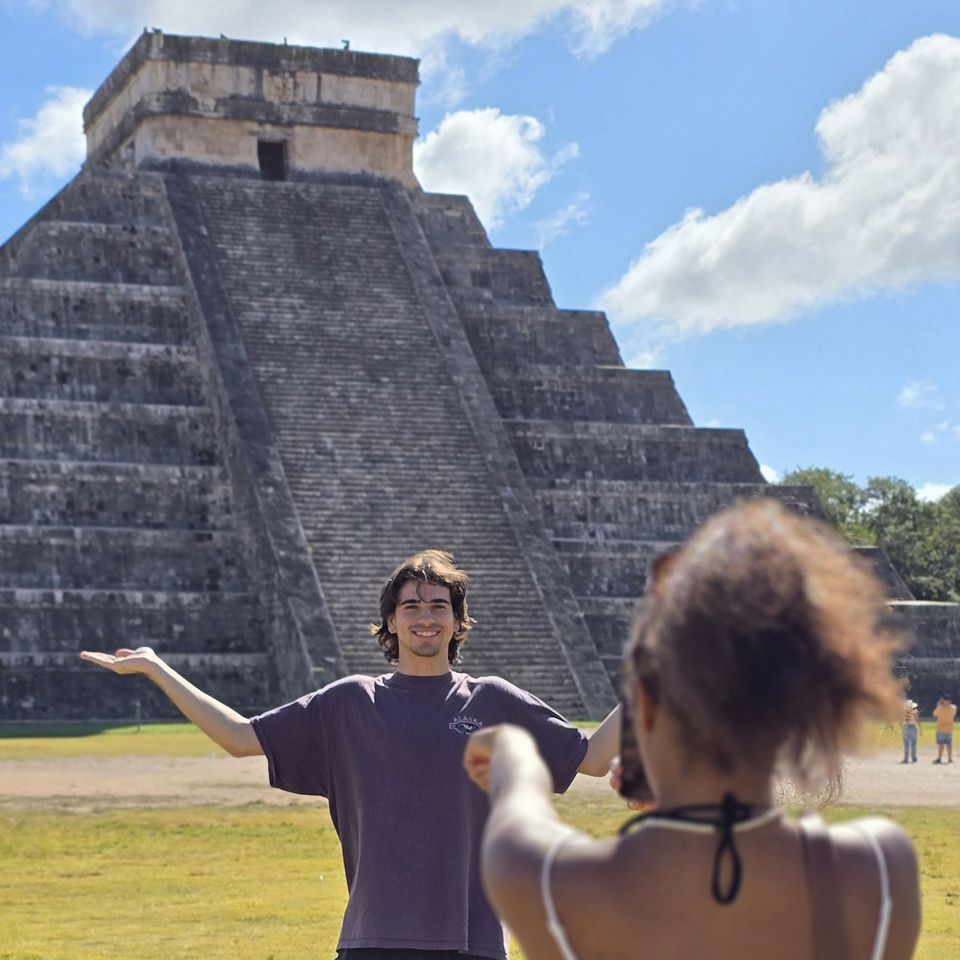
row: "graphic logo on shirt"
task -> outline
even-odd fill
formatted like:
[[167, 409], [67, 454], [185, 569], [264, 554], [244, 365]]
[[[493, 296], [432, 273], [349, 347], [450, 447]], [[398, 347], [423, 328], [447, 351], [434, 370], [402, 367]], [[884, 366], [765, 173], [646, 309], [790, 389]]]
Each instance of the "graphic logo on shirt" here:
[[469, 735], [482, 727], [483, 723], [476, 718], [464, 716], [457, 716], [448, 724], [449, 728], [458, 732], [464, 735]]

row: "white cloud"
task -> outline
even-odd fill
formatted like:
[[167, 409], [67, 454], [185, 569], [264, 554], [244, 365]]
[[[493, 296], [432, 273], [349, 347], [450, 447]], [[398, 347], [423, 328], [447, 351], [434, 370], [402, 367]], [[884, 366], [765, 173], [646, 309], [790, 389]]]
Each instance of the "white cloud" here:
[[908, 380], [898, 394], [897, 401], [900, 406], [909, 408], [924, 407], [941, 407], [942, 405], [930, 398], [938, 389], [936, 384], [928, 380]]
[[769, 483], [774, 484], [779, 483], [781, 475], [776, 469], [764, 464], [760, 464], [760, 471], [764, 478]]
[[573, 28], [572, 48], [576, 54], [592, 57], [607, 51], [620, 36], [648, 26], [655, 16], [670, 4], [665, 0], [576, 0], [566, 5], [570, 10]]
[[926, 482], [917, 488], [916, 491], [918, 498], [923, 501], [934, 502], [938, 501], [952, 489], [954, 485], [948, 484], [941, 484], [930, 482]]
[[414, 170], [422, 186], [430, 192], [467, 194], [487, 229], [496, 229], [509, 214], [527, 207], [539, 189], [553, 177], [559, 168], [578, 153], [577, 144], [567, 144], [550, 159], [540, 146], [545, 134], [545, 127], [533, 116], [503, 115], [495, 107], [448, 114], [437, 128], [414, 146]]
[[585, 225], [588, 221], [588, 212], [587, 207], [590, 198], [588, 193], [582, 191], [572, 202], [536, 224], [538, 239], [538, 246], [541, 250], [556, 239], [569, 233], [573, 227]]
[[[516, 41], [557, 21], [566, 30], [571, 50], [578, 56], [593, 57], [606, 51], [618, 39], [649, 24], [656, 14], [679, 0], [484, 0], [483, 4], [472, 0], [275, 0], [268, 4], [258, 0], [233, 0], [229, 3], [198, 3], [193, 0], [31, 0], [35, 9], [54, 7], [73, 28], [86, 35], [108, 35], [128, 41], [145, 26], [179, 34], [256, 39], [280, 43], [285, 35], [291, 43], [339, 47], [342, 39], [350, 39], [353, 49], [423, 56], [439, 51], [452, 37], [468, 44], [493, 49]], [[425, 66], [443, 67], [442, 57]]]
[[33, 118], [18, 120], [19, 136], [16, 140], [0, 145], [0, 179], [19, 178], [21, 194], [31, 197], [40, 183], [48, 178], [62, 178], [72, 173], [83, 161], [85, 154], [85, 140], [82, 127], [82, 108], [91, 95], [89, 90], [66, 86], [51, 86], [46, 88], [47, 97]]
[[467, 74], [463, 68], [451, 62], [447, 50], [441, 46], [426, 52], [421, 56], [420, 69], [421, 76], [431, 78], [426, 87], [425, 94], [418, 94], [418, 103], [427, 102], [434, 102], [449, 110], [464, 100], [468, 93]]
[[[951, 432], [951, 425], [949, 420], [944, 420], [939, 422], [922, 434], [920, 438], [924, 443], [930, 444], [935, 442], [946, 433]], [[960, 425], [952, 427], [952, 431], [954, 435], [960, 437]]]
[[625, 367], [633, 369], [656, 369], [660, 366], [661, 354], [658, 348], [640, 348], [630, 354], [625, 362]]
[[784, 321], [802, 309], [831, 301], [960, 276], [960, 56], [960, 39], [939, 35], [924, 37], [896, 55], [857, 92], [824, 108], [815, 128], [828, 168], [821, 180], [809, 174], [760, 186], [726, 210], [711, 216], [694, 209], [648, 245], [624, 276], [601, 297], [601, 304], [620, 322], [651, 317], [661, 336], [679, 338], [720, 329]]

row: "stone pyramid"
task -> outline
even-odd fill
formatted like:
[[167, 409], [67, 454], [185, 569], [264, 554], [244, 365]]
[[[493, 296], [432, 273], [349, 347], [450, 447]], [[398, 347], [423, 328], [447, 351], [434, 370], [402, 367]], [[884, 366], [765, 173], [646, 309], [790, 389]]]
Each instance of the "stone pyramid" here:
[[84, 110], [89, 155], [82, 172], [0, 250], [0, 664], [0, 719], [118, 719], [175, 715], [148, 683], [107, 674], [78, 662], [75, 651], [151, 644], [192, 681], [244, 712], [262, 710], [348, 673], [382, 673], [388, 668], [369, 633], [380, 585], [396, 562], [424, 546], [450, 549], [472, 576], [471, 610], [480, 622], [463, 651], [468, 672], [502, 674], [576, 718], [599, 717], [613, 704], [621, 644], [651, 557], [737, 498], [771, 494], [816, 506], [810, 489], [767, 486], [741, 430], [695, 428], [668, 372], [626, 369], [602, 313], [557, 308], [537, 253], [493, 248], [467, 198], [424, 193], [411, 170], [417, 61], [355, 52], [143, 34]]

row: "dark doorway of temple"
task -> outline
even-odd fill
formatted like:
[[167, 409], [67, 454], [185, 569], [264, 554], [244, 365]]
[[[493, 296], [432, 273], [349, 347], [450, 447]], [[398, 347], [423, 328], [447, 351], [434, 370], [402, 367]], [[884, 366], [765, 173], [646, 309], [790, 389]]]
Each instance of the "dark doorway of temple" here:
[[280, 181], [286, 180], [287, 173], [286, 162], [286, 143], [260, 140], [258, 144], [258, 159], [261, 176], [263, 180]]

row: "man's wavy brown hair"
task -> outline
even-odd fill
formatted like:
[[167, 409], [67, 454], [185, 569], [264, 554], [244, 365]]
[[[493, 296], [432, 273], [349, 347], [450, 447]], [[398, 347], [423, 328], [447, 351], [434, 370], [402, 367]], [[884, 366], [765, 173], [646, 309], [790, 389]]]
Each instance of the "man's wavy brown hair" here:
[[821, 522], [800, 517], [771, 499], [740, 504], [715, 515], [664, 565], [639, 606], [627, 650], [625, 678], [630, 692], [638, 680], [672, 710], [687, 741], [687, 746], [726, 771], [739, 759], [751, 762], [775, 762], [802, 784], [838, 769], [841, 752], [860, 746], [865, 728], [878, 720], [893, 721], [902, 705], [902, 685], [892, 675], [892, 657], [904, 644], [891, 619], [884, 590], [865, 562], [855, 555], [834, 531]]
[[469, 616], [466, 596], [469, 583], [468, 575], [456, 566], [453, 556], [445, 551], [431, 549], [420, 552], [407, 559], [393, 570], [381, 591], [380, 598], [381, 624], [371, 624], [371, 633], [375, 635], [387, 661], [392, 664], [397, 663], [399, 658], [398, 636], [390, 631], [387, 622], [395, 612], [399, 594], [406, 582], [415, 581], [443, 586], [449, 589], [452, 608], [457, 624], [448, 647], [448, 660], [452, 665], [460, 662], [460, 649], [475, 620]]

